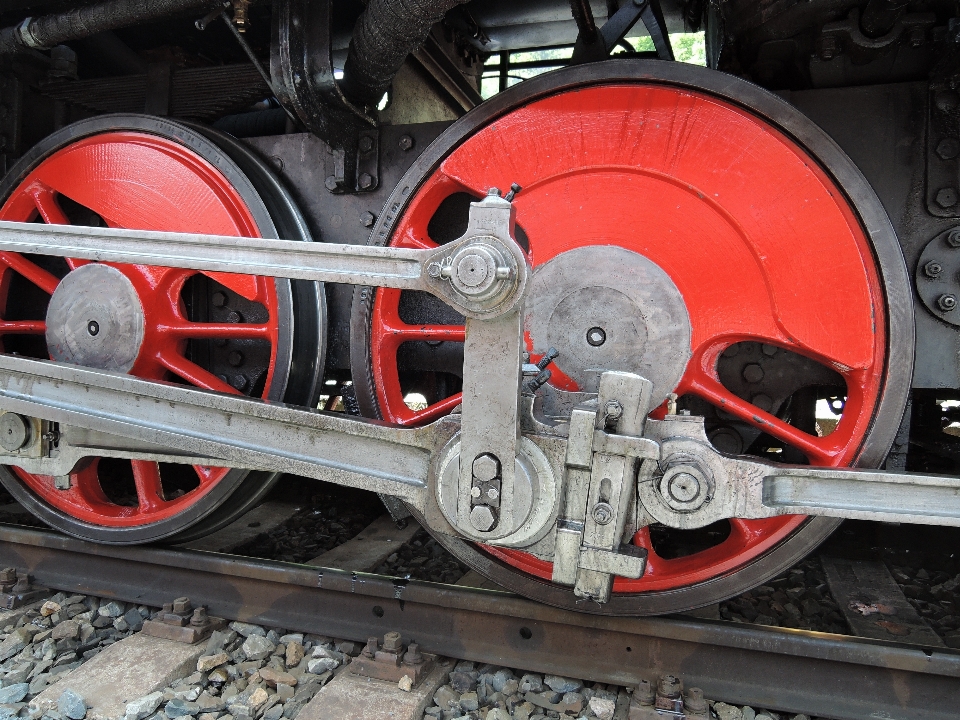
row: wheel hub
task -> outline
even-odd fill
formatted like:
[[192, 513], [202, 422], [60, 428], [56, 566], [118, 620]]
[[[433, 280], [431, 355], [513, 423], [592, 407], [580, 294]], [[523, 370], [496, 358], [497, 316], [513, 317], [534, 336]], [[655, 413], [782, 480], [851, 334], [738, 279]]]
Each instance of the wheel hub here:
[[690, 356], [690, 320], [681, 294], [671, 279], [658, 265], [638, 253], [614, 246], [589, 246], [566, 251], [536, 268], [529, 295], [526, 321], [530, 345], [540, 351], [554, 346], [561, 355], [553, 362], [558, 371], [553, 382], [564, 389], [597, 392], [598, 369], [636, 372], [654, 383], [654, 405], [659, 405], [676, 386], [683, 374]]
[[56, 288], [49, 302], [46, 319], [46, 339], [51, 358], [59, 362], [118, 372], [128, 372], [136, 362], [144, 339], [145, 325], [144, 310], [133, 284], [122, 272], [108, 265], [92, 263], [78, 267], [67, 275]]

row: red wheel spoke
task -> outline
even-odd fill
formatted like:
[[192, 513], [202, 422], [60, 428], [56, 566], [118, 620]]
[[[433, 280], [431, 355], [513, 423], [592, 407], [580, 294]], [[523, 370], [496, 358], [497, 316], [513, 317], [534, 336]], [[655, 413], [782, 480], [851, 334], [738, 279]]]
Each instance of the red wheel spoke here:
[[71, 223], [63, 212], [57, 201], [55, 192], [52, 189], [41, 183], [36, 183], [29, 188], [29, 193], [32, 197], [36, 207], [44, 221], [49, 224], [57, 224], [66, 225]]
[[190, 383], [201, 388], [222, 393], [240, 395], [240, 392], [197, 364], [176, 353], [167, 351], [158, 354], [158, 359], [161, 365]]
[[425, 409], [413, 412], [411, 416], [407, 419], [402, 419], [400, 424], [407, 425], [421, 425], [429, 423], [449, 413], [458, 405], [462, 402], [462, 393], [457, 393], [453, 395], [429, 406]]
[[12, 321], [0, 320], [0, 335], [20, 334], [41, 335], [45, 334], [46, 330], [46, 323], [43, 321], [23, 320], [19, 321]]
[[8, 267], [22, 276], [51, 296], [59, 284], [59, 279], [23, 256], [17, 253], [1, 253], [0, 261]]
[[159, 509], [166, 501], [163, 495], [159, 466], [156, 461], [135, 460], [131, 461], [138, 499], [139, 511], [143, 513], [153, 512]]
[[391, 343], [396, 347], [405, 342], [418, 341], [442, 341], [465, 342], [465, 327], [450, 325], [426, 325], [418, 326], [402, 324], [384, 328], [385, 335], [391, 339]]
[[429, 238], [423, 235], [418, 235], [411, 233], [401, 238], [400, 242], [395, 245], [398, 247], [417, 249], [432, 249], [439, 246]]
[[172, 335], [179, 338], [205, 339], [214, 338], [241, 339], [264, 339], [269, 340], [271, 336], [271, 328], [266, 325], [235, 323], [195, 323], [185, 321], [181, 323], [168, 323], [158, 326], [158, 331]]
[[690, 391], [725, 411], [803, 452], [812, 464], [830, 464], [840, 450], [827, 438], [818, 438], [790, 425], [730, 392], [723, 385], [701, 373], [690, 373], [684, 381]]

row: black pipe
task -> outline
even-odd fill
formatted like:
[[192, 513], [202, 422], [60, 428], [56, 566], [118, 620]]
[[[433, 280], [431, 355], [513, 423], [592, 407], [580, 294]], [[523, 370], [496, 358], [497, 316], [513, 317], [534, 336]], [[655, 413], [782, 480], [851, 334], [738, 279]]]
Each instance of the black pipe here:
[[78, 8], [62, 13], [48, 15], [26, 21], [20, 25], [0, 30], [0, 54], [11, 54], [27, 48], [48, 49], [67, 42], [88, 37], [101, 32], [158, 20], [179, 12], [192, 11], [212, 6], [211, 0], [109, 0], [94, 5]]
[[425, 41], [432, 27], [441, 20], [450, 9], [466, 2], [468, 0], [371, 0], [356, 22], [344, 68], [344, 77], [340, 84], [341, 90], [349, 100], [361, 106], [372, 107], [378, 104], [407, 56]]

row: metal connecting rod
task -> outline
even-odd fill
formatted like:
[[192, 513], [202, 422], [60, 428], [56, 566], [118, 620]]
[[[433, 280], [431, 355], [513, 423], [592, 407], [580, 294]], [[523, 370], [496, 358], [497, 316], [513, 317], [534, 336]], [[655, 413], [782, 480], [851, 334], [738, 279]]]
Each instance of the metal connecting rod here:
[[[469, 317], [490, 317], [511, 310], [521, 301], [528, 271], [526, 260], [516, 243], [485, 235], [480, 243], [470, 236], [440, 248], [427, 250], [274, 240], [241, 237], [159, 232], [30, 223], [0, 222], [0, 252], [32, 253], [110, 262], [185, 268], [208, 271], [426, 291], [439, 297]], [[494, 249], [493, 259], [501, 261], [495, 267], [482, 269], [495, 275], [496, 284], [479, 298], [474, 286], [458, 282], [460, 274], [467, 273], [477, 254], [470, 247], [479, 245], [489, 255], [490, 246]], [[441, 274], [441, 266], [451, 270]]]

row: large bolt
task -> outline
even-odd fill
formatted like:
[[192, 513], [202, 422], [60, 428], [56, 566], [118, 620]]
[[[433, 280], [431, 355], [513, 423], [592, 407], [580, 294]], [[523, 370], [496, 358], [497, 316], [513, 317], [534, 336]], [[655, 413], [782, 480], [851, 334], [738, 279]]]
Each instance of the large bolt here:
[[649, 680], [640, 680], [638, 686], [634, 689], [633, 694], [634, 698], [638, 704], [649, 706], [654, 704], [655, 700], [655, 691]]
[[407, 651], [403, 657], [403, 663], [407, 665], [420, 665], [423, 661], [423, 657], [419, 650], [419, 644], [411, 642], [408, 647]]
[[8, 412], [0, 416], [0, 445], [9, 452], [14, 452], [22, 448], [28, 441], [30, 434], [30, 428], [28, 422], [23, 416], [12, 412]]
[[402, 650], [401, 636], [399, 632], [393, 631], [385, 633], [382, 648], [385, 652], [397, 653]]
[[490, 454], [486, 453], [476, 457], [473, 462], [472, 469], [473, 476], [477, 481], [486, 482], [494, 479], [499, 473], [499, 464], [496, 458]]
[[411, 150], [414, 146], [414, 140], [411, 135], [404, 134], [399, 138], [398, 145], [401, 150], [405, 152]]
[[370, 658], [374, 658], [376, 653], [379, 648], [379, 644], [376, 637], [369, 637], [367, 643], [362, 652], [363, 656]]
[[939, 190], [935, 197], [935, 201], [941, 208], [946, 209], [953, 207], [957, 204], [957, 194], [955, 189], [951, 187], [947, 187]]
[[942, 264], [932, 260], [924, 265], [924, 272], [927, 277], [932, 278], [938, 277], [942, 272]]
[[595, 522], [599, 525], [605, 525], [611, 522], [613, 518], [613, 509], [607, 502], [599, 502], [592, 508], [592, 516]]
[[191, 612], [193, 608], [189, 598], [185, 597], [181, 597], [174, 600], [172, 608], [172, 612], [178, 614], [185, 614]]
[[952, 294], [943, 294], [937, 299], [937, 304], [941, 311], [946, 312], [954, 310], [957, 306], [957, 297]]
[[674, 699], [680, 697], [681, 687], [680, 679], [672, 675], [666, 675], [661, 677], [658, 684], [657, 695], [666, 698]]
[[688, 503], [695, 499], [700, 492], [700, 484], [697, 478], [692, 474], [685, 472], [678, 472], [669, 479], [667, 490], [670, 496], [679, 503]]
[[472, 526], [477, 530], [481, 532], [487, 532], [493, 529], [497, 522], [496, 517], [493, 511], [489, 506], [483, 505], [479, 505], [472, 508], [470, 515], [470, 521]]
[[743, 370], [742, 373], [744, 380], [750, 383], [757, 383], [763, 380], [764, 376], [764, 372], [762, 368], [759, 364], [752, 363], [746, 365]]
[[684, 709], [688, 715], [707, 716], [708, 705], [704, 697], [702, 689], [694, 687], [689, 688], [684, 698]]
[[936, 152], [939, 157], [944, 160], [950, 160], [956, 158], [959, 153], [960, 155], [960, 141], [954, 138], [945, 138], [939, 142], [936, 148]]
[[190, 625], [194, 627], [203, 627], [208, 623], [209, 619], [205, 607], [201, 606], [194, 609], [193, 614], [190, 620]]

